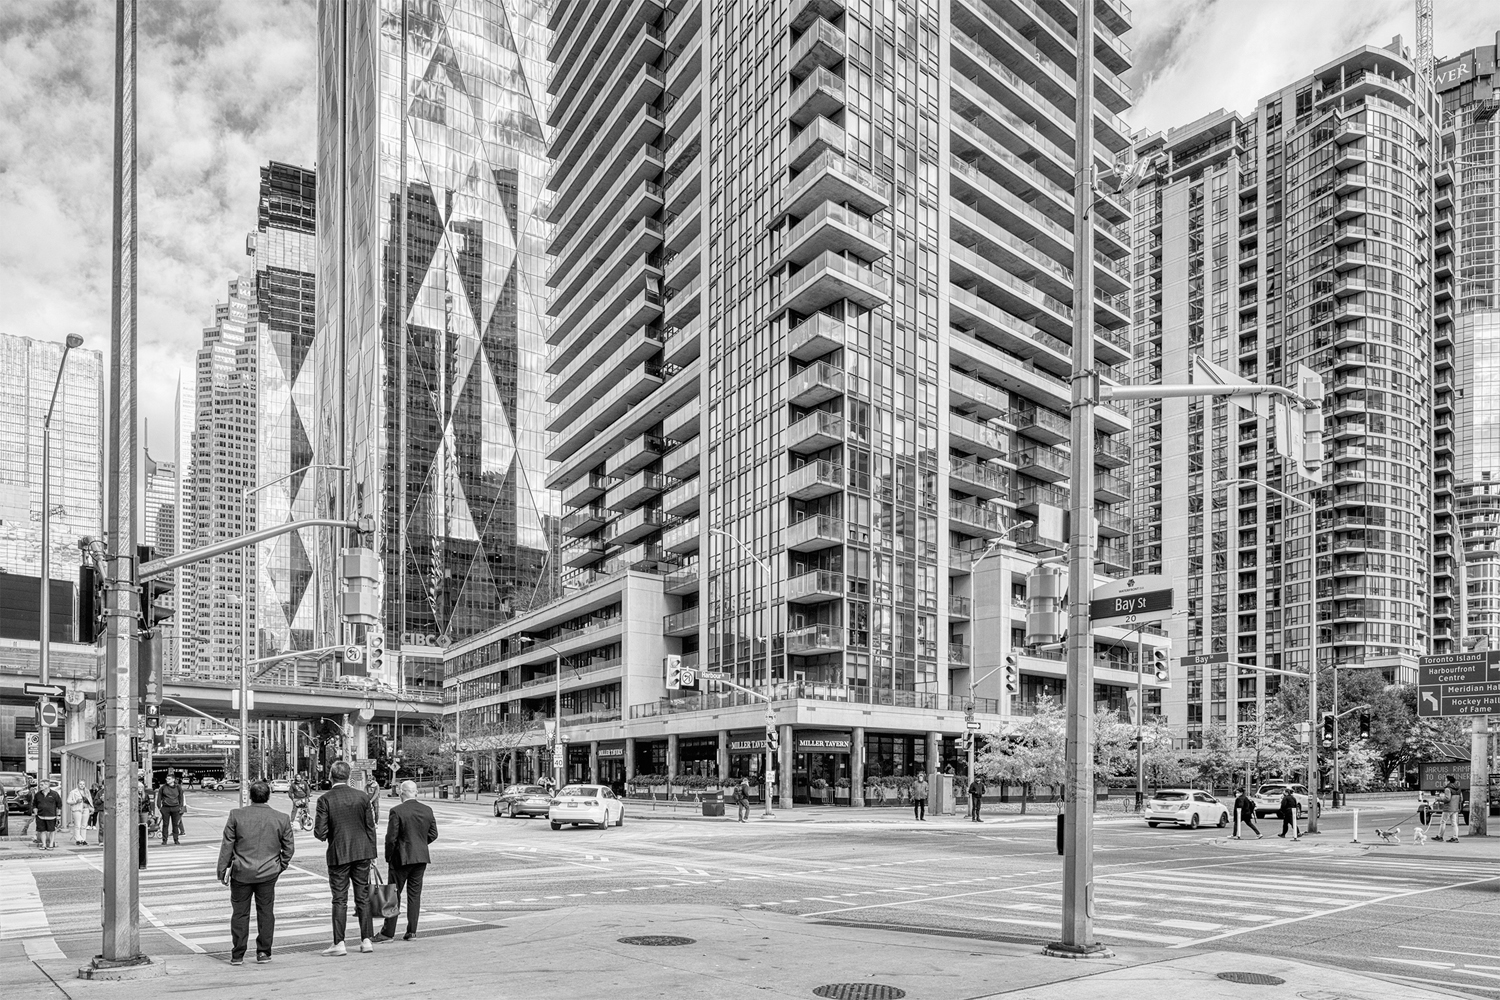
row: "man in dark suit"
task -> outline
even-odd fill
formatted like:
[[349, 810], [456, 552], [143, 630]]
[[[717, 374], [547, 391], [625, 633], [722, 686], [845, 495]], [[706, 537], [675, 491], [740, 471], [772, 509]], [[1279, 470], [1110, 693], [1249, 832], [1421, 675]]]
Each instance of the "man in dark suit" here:
[[355, 906], [361, 934], [360, 952], [373, 952], [373, 921], [367, 909], [370, 864], [376, 857], [376, 825], [370, 802], [364, 792], [349, 785], [350, 768], [347, 762], [337, 760], [329, 771], [334, 786], [317, 800], [314, 833], [316, 838], [328, 844], [326, 855], [329, 882], [332, 893], [332, 916], [333, 944], [321, 953], [326, 956], [342, 956], [347, 953], [344, 941], [346, 927], [349, 889], [352, 881]]
[[280, 875], [289, 865], [295, 850], [295, 841], [288, 816], [269, 807], [270, 789], [268, 782], [257, 780], [249, 788], [250, 806], [232, 809], [225, 826], [217, 866], [217, 878], [230, 887], [232, 908], [231, 929], [232, 943], [230, 965], [241, 965], [247, 948], [250, 902], [255, 900], [257, 928], [257, 964], [271, 962], [275, 921], [274, 912], [276, 882]]
[[[417, 934], [423, 880], [430, 857], [428, 846], [439, 836], [434, 815], [429, 806], [417, 801], [417, 785], [410, 780], [401, 782], [399, 789], [401, 801], [389, 814], [384, 854], [389, 870], [389, 883], [405, 894], [407, 906], [407, 922], [404, 940], [413, 940]], [[390, 941], [394, 939], [397, 920], [396, 915], [386, 918], [379, 940]]]

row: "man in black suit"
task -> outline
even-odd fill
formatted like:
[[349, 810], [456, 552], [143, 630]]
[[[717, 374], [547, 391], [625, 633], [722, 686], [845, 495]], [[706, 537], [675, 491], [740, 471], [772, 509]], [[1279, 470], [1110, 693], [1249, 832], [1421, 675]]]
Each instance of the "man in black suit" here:
[[[434, 815], [431, 808], [417, 800], [417, 786], [410, 780], [401, 782], [399, 789], [401, 801], [389, 814], [384, 854], [389, 870], [389, 883], [405, 894], [407, 906], [407, 924], [403, 940], [413, 940], [417, 934], [423, 880], [430, 857], [428, 846], [439, 836]], [[394, 940], [397, 917], [386, 917], [379, 941]]]
[[316, 838], [328, 844], [326, 855], [329, 882], [332, 893], [332, 916], [333, 944], [321, 953], [326, 956], [343, 956], [347, 953], [344, 941], [347, 919], [348, 894], [352, 879], [354, 901], [361, 934], [360, 952], [373, 952], [373, 921], [367, 909], [370, 864], [376, 857], [376, 827], [373, 811], [365, 792], [349, 786], [350, 767], [346, 761], [336, 761], [329, 771], [334, 786], [317, 800], [314, 833]]
[[288, 816], [269, 807], [270, 789], [268, 782], [257, 780], [248, 788], [251, 805], [232, 810], [225, 825], [217, 866], [217, 878], [231, 888], [231, 965], [242, 965], [248, 942], [250, 901], [255, 900], [257, 927], [257, 964], [271, 962], [274, 927], [275, 888], [279, 876], [289, 865], [295, 850], [295, 842]]

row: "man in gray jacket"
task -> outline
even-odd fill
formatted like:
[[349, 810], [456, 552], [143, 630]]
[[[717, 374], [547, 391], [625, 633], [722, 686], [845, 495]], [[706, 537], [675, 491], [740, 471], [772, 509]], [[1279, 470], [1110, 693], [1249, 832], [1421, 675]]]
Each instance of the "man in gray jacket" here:
[[274, 912], [276, 881], [289, 865], [295, 850], [295, 841], [289, 817], [269, 807], [270, 787], [264, 780], [256, 780], [249, 787], [250, 806], [232, 809], [225, 826], [217, 867], [217, 878], [231, 888], [231, 965], [241, 965], [247, 948], [250, 901], [255, 900], [257, 929], [257, 964], [271, 962], [275, 921]]

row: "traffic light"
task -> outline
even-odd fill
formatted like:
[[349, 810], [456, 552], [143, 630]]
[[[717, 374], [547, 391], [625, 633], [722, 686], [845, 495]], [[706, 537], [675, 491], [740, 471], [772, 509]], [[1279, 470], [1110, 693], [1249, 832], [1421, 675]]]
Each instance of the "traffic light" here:
[[105, 578], [92, 564], [87, 562], [79, 567], [79, 610], [77, 628], [78, 640], [81, 644], [92, 645], [98, 642], [105, 632], [107, 620], [105, 613], [106, 607]]
[[769, 725], [766, 729], [766, 745], [767, 749], [773, 752], [779, 750], [779, 736], [776, 728]]
[[142, 597], [138, 620], [138, 626], [140, 631], [149, 635], [154, 635], [159, 624], [175, 615], [175, 608], [161, 601], [173, 590], [173, 585], [166, 580], [154, 579], [142, 584]]
[[369, 677], [380, 677], [383, 664], [383, 658], [385, 650], [385, 640], [383, 631], [367, 631], [365, 639], [366, 651], [366, 672]]
[[1165, 647], [1157, 646], [1152, 648], [1152, 662], [1155, 678], [1159, 681], [1168, 682], [1170, 678], [1169, 659], [1168, 652]]
[[1006, 655], [1004, 661], [1003, 680], [1005, 693], [1015, 695], [1018, 691], [1019, 667], [1018, 657], [1012, 653]]
[[1332, 748], [1335, 740], [1335, 727], [1336, 721], [1332, 712], [1325, 712], [1322, 717], [1322, 746], [1325, 748]]
[[680, 689], [682, 685], [682, 670], [681, 655], [669, 654], [664, 659], [666, 670], [666, 686], [670, 689]]
[[1359, 740], [1369, 740], [1371, 733], [1371, 721], [1369, 713], [1362, 713], [1359, 717]]
[[163, 699], [164, 673], [162, 662], [163, 638], [158, 634], [148, 634], [138, 640], [139, 668], [136, 675], [137, 681], [136, 697], [142, 712], [149, 706], [159, 706]]
[[966, 754], [972, 749], [973, 743], [973, 739], [972, 734], [966, 732], [961, 736], [960, 751]]

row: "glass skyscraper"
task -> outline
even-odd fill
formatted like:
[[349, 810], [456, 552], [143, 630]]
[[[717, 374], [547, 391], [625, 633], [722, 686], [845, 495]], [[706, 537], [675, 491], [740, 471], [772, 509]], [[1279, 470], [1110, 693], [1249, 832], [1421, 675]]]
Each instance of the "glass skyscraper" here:
[[[550, 598], [557, 567], [549, 556], [556, 530], [555, 501], [547, 489], [544, 386], [547, 228], [537, 206], [546, 170], [546, 4], [519, 0], [323, 2], [319, 4], [319, 118], [316, 360], [321, 409], [313, 439], [317, 461], [350, 466], [349, 473], [316, 477], [319, 509], [379, 516], [376, 546], [383, 559], [384, 622], [388, 649], [402, 651], [407, 684], [437, 683], [442, 646]], [[339, 541], [325, 535], [317, 563], [330, 566]], [[336, 627], [331, 612], [322, 622], [325, 639]]]

